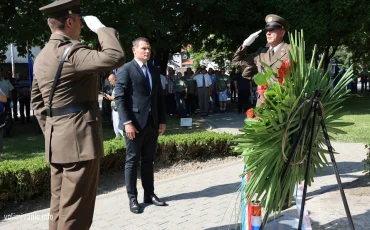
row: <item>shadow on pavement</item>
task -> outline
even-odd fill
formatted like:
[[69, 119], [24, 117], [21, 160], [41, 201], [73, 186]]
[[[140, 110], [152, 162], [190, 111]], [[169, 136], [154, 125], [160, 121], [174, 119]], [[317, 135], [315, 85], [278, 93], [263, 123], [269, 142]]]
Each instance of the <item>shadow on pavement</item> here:
[[207, 228], [204, 230], [241, 230], [241, 224], [239, 223], [237, 224], [233, 224], [220, 226], [216, 227]]
[[[364, 167], [364, 163], [362, 162], [337, 162], [337, 164], [340, 174], [347, 174], [351, 173], [358, 172], [362, 171]], [[318, 170], [316, 177], [326, 176], [329, 175], [333, 175], [334, 177], [334, 171], [332, 163], [330, 162], [330, 158], [328, 155], [329, 166], [325, 168], [324, 168], [322, 172]], [[341, 175], [341, 177], [345, 177], [347, 175]]]
[[166, 201], [181, 200], [192, 199], [196, 198], [209, 197], [215, 197], [220, 196], [222, 195], [237, 192], [240, 186], [240, 182], [236, 183], [226, 184], [214, 186], [198, 191], [194, 192], [184, 193], [166, 197], [161, 198]]
[[[350, 228], [347, 217], [342, 217], [321, 226], [319, 222], [312, 221], [314, 222], [310, 223], [312, 224], [312, 229], [319, 230], [330, 229], [341, 230], [345, 230], [350, 229]], [[357, 215], [352, 215], [352, 217], [354, 224], [356, 230], [367, 230], [369, 229], [370, 221], [370, 210], [365, 211], [367, 212]]]

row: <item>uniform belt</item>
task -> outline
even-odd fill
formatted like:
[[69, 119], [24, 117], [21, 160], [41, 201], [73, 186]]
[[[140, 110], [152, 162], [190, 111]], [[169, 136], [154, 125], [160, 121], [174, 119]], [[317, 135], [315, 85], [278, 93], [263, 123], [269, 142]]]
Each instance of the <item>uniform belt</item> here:
[[75, 113], [83, 111], [99, 109], [99, 103], [96, 101], [91, 101], [87, 102], [83, 102], [76, 104], [72, 104], [57, 108], [48, 108], [44, 111], [46, 111], [46, 115], [50, 117], [59, 116]]

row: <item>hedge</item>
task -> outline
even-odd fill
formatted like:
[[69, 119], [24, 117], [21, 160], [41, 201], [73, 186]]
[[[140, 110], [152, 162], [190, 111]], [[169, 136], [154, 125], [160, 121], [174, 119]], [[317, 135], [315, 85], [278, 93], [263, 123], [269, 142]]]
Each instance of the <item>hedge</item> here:
[[[11, 160], [0, 162], [0, 208], [2, 203], [6, 203], [31, 199], [36, 196], [49, 196], [50, 192], [50, 168], [48, 163], [45, 164], [44, 157], [42, 156], [23, 160]], [[211, 132], [200, 132], [202, 133], [182, 134], [163, 136], [159, 138], [155, 160], [156, 165], [169, 165], [181, 161], [196, 160], [206, 159], [212, 157], [223, 157], [237, 154], [231, 149], [233, 135], [227, 134], [219, 134]], [[125, 157], [125, 141], [120, 137], [104, 142], [104, 152], [105, 156], [101, 159], [101, 172], [106, 172], [120, 167], [124, 165]]]

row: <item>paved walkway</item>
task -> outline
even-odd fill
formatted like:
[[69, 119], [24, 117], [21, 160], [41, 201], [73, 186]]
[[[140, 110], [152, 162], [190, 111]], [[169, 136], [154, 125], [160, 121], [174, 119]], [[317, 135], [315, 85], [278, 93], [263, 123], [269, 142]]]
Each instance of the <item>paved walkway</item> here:
[[[156, 192], [161, 198], [167, 202], [169, 206], [165, 207], [157, 207], [152, 205], [146, 206], [143, 214], [132, 214], [129, 210], [128, 198], [124, 189], [120, 191], [98, 196], [97, 198], [93, 224], [91, 229], [148, 229], [152, 230], [161, 229], [228, 229], [236, 223], [235, 216], [235, 212], [238, 211], [238, 191], [240, 184], [239, 174], [243, 171], [243, 163], [239, 161], [212, 168], [162, 181], [156, 183]], [[49, 209], [43, 210], [10, 219], [0, 222], [0, 229], [47, 229], [47, 220], [28, 220], [31, 219], [41, 218], [49, 213]], [[139, 188], [139, 202], [141, 202], [143, 194], [143, 190]]]
[[[161, 229], [175, 230], [180, 229], [187, 229], [191, 230], [202, 229], [212, 230], [221, 229], [235, 229], [238, 218], [240, 197], [238, 191], [240, 184], [239, 174], [242, 172], [243, 166], [242, 162], [238, 161], [165, 180], [156, 182], [156, 193], [170, 205], [166, 207], [146, 206], [143, 214], [132, 214], [129, 210], [128, 199], [124, 189], [97, 197], [93, 224], [91, 229], [148, 229], [152, 230]], [[318, 175], [309, 190], [307, 205], [314, 229], [347, 229], [345, 214], [337, 188], [336, 179], [330, 166]], [[333, 143], [335, 150], [340, 153], [336, 156], [343, 183], [349, 183], [360, 177], [363, 166], [362, 160], [366, 154], [363, 144], [339, 143]], [[46, 209], [0, 221], [0, 229], [47, 229], [47, 215], [50, 210]], [[369, 196], [359, 196], [350, 192], [347, 196], [357, 230], [366, 229], [370, 226]], [[205, 120], [212, 127], [214, 131], [236, 133], [243, 122], [244, 116], [230, 113], [227, 119], [225, 115], [217, 114], [211, 116]], [[284, 216], [296, 217], [295, 206], [283, 212]], [[139, 188], [139, 201], [142, 201], [143, 191]], [[217, 128], [214, 124], [218, 124]]]
[[[92, 229], [167, 229], [171, 230], [176, 229], [215, 229], [233, 229], [238, 221], [235, 214], [239, 212], [238, 203], [240, 199], [237, 192], [240, 185], [240, 179], [238, 175], [242, 172], [243, 163], [238, 161], [174, 178], [156, 182], [156, 193], [168, 203], [169, 207], [146, 206], [143, 214], [136, 215], [129, 212], [128, 201], [125, 190], [121, 190], [97, 197], [94, 219]], [[339, 221], [345, 222], [345, 214], [341, 202], [335, 178], [329, 166], [323, 173], [318, 176], [309, 190], [307, 203], [314, 226], [330, 226], [327, 224]], [[360, 176], [363, 167], [362, 160], [364, 153], [363, 144], [351, 144], [333, 143], [336, 150], [342, 154], [335, 155], [341, 173], [342, 181], [346, 183], [356, 180]], [[47, 220], [36, 220], [50, 211], [46, 209], [5, 220], [0, 223], [0, 229], [47, 229]], [[368, 229], [362, 227], [365, 221], [369, 222], [368, 201], [359, 207], [355, 195], [348, 194], [349, 205], [353, 213], [356, 229]], [[295, 206], [283, 213], [287, 216], [296, 216]], [[140, 188], [139, 193], [140, 202], [144, 193]], [[348, 229], [344, 222], [344, 227], [335, 229]]]

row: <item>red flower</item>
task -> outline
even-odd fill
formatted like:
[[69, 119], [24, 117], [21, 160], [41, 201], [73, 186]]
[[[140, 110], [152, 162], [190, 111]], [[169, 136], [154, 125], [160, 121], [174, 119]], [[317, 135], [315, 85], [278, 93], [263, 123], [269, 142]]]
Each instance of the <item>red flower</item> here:
[[292, 71], [289, 60], [284, 60], [281, 65], [278, 71], [279, 78], [278, 79], [279, 83], [281, 84], [283, 83], [283, 79], [288, 75], [292, 73]]
[[255, 109], [251, 108], [246, 111], [246, 116], [249, 118], [254, 118], [255, 120], [259, 120], [259, 118], [255, 116], [254, 112], [252, 111]]
[[263, 86], [258, 85], [257, 87], [257, 91], [259, 95], [264, 96], [264, 93], [268, 87], [267, 85], [261, 85]]
[[246, 111], [246, 116], [249, 118], [254, 118], [255, 116], [253, 110], [253, 108], [251, 108]]

